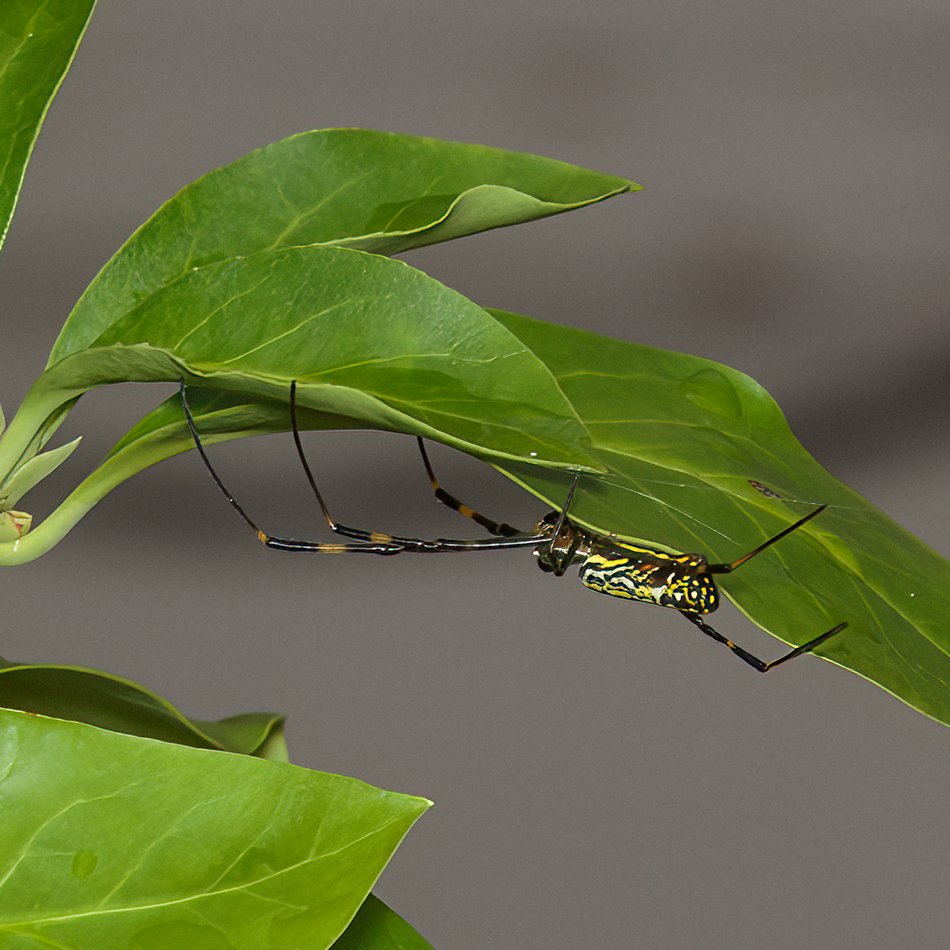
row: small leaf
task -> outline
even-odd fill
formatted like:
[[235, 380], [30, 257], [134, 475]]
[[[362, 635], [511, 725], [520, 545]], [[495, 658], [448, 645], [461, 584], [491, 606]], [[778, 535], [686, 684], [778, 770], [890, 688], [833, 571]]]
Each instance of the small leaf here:
[[31, 153], [50, 104], [67, 72], [93, 9], [94, 0], [6, 0], [0, 7], [0, 248], [3, 245], [16, 204]]
[[271, 713], [249, 713], [214, 722], [189, 719], [166, 700], [137, 683], [107, 672], [80, 667], [49, 664], [16, 664], [0, 660], [0, 706], [62, 719], [72, 720], [127, 734], [202, 748], [224, 750], [252, 756], [272, 743], [274, 736], [282, 736], [284, 717]]
[[190, 723], [224, 750], [285, 763], [289, 762], [284, 728], [285, 716], [271, 713], [245, 713], [215, 721], [192, 719]]
[[10, 506], [14, 504], [37, 484], [58, 468], [72, 453], [78, 446], [82, 437], [78, 437], [72, 441], [56, 449], [36, 455], [20, 466], [0, 488], [0, 509], [6, 510]]
[[370, 894], [351, 923], [343, 934], [333, 945], [333, 950], [433, 950], [432, 945], [418, 934], [415, 930], [378, 898]]
[[0, 792], [5, 820], [0, 824], [0, 946], [59, 946], [79, 950], [126, 947], [160, 950], [171, 947], [293, 950], [329, 947], [349, 923], [402, 838], [430, 802], [377, 789], [355, 780], [244, 756], [131, 737], [81, 724], [4, 710], [0, 715]]
[[[844, 620], [849, 628], [818, 648], [818, 653], [876, 683], [916, 709], [950, 724], [950, 628], [945, 621], [950, 564], [825, 470], [797, 442], [777, 405], [757, 383], [734, 369], [696, 357], [631, 344], [498, 311], [492, 312], [547, 365], [589, 432], [595, 452], [608, 474], [584, 478], [571, 511], [572, 518], [597, 531], [679, 552], [699, 552], [718, 562], [733, 561], [822, 503], [830, 506], [819, 517], [722, 580], [726, 593], [752, 621], [787, 643], [799, 645]], [[568, 488], [564, 473], [504, 462], [497, 467], [555, 507], [561, 504]], [[649, 623], [648, 617], [630, 614], [630, 625]]]

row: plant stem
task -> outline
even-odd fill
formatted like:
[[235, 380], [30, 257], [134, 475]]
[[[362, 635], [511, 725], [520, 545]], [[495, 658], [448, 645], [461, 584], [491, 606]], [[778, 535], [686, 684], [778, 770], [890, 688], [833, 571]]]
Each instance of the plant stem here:
[[107, 459], [93, 472], [46, 518], [32, 530], [17, 540], [0, 544], [0, 566], [13, 566], [27, 563], [46, 553], [67, 534], [92, 507], [114, 488], [136, 473], [158, 462], [191, 449], [194, 443], [183, 425], [175, 427], [176, 431], [160, 430], [138, 439]]

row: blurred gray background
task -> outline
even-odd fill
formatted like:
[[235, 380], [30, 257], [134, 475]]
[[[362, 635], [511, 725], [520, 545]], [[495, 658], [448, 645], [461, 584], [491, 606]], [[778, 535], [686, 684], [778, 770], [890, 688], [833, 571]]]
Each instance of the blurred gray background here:
[[[950, 54], [950, 9], [945, 0], [725, 2], [348, 3], [103, 0], [42, 133], [0, 269], [4, 292], [2, 399], [9, 416], [36, 375], [71, 304], [120, 242], [163, 201], [202, 173], [296, 130], [341, 125], [376, 127], [530, 151], [635, 178], [646, 191], [580, 212], [411, 254], [408, 260], [479, 302], [724, 361], [751, 374], [775, 395], [801, 440], [830, 469], [944, 554], [950, 552], [950, 267]], [[286, 711], [294, 761], [435, 799], [380, 881], [378, 892], [441, 950], [487, 948], [945, 948], [947, 937], [947, 731], [857, 677], [810, 657], [760, 678], [671, 613], [614, 601], [542, 575], [525, 552], [430, 560], [294, 558], [260, 548], [218, 495], [193, 452], [137, 477], [110, 496], [51, 554], [0, 579], [7, 617], [0, 652], [15, 659], [97, 665], [142, 681], [197, 717], [219, 717], [254, 708]], [[428, 535], [462, 531], [465, 523], [433, 503], [410, 440], [387, 434], [310, 435], [311, 458], [339, 518], [371, 528]], [[319, 519], [286, 436], [215, 447], [213, 456], [248, 508], [273, 533], [318, 533]], [[40, 517], [168, 387], [136, 386], [85, 397], [59, 438], [85, 434], [81, 452], [27, 504]], [[444, 484], [481, 509], [529, 525], [541, 512], [532, 499], [472, 460], [436, 451]], [[716, 625], [769, 658], [782, 648], [727, 608]]]

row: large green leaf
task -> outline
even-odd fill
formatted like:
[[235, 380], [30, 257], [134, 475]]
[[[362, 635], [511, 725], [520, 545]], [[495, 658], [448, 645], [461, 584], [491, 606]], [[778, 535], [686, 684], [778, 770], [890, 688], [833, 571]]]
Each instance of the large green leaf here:
[[13, 949], [39, 946], [91, 950], [113, 947], [252, 950], [329, 947], [348, 924], [401, 839], [430, 803], [422, 799], [381, 791], [358, 781], [246, 756], [190, 748], [13, 711], [0, 711], [0, 796], [5, 820], [0, 825], [0, 946]]
[[196, 268], [261, 252], [300, 245], [333, 244], [387, 254], [564, 212], [640, 187], [633, 182], [542, 157], [485, 147], [362, 129], [333, 129], [308, 132], [275, 142], [203, 177], [177, 194], [131, 237], [84, 293], [51, 352], [50, 365], [90, 345], [107, 328], [165, 286]]
[[246, 713], [213, 722], [189, 719], [166, 700], [137, 683], [107, 672], [79, 667], [50, 664], [16, 664], [0, 660], [0, 706], [62, 719], [68, 719], [132, 735], [197, 747], [286, 760], [283, 738], [284, 717], [271, 713]]
[[297, 380], [297, 402], [307, 407], [359, 419], [376, 427], [435, 433], [461, 447], [487, 449], [513, 458], [537, 457], [551, 463], [574, 464], [585, 433], [542, 362], [479, 306], [411, 267], [388, 258], [340, 248], [315, 245], [268, 252], [198, 269], [153, 295], [108, 328], [89, 349], [69, 357], [47, 373], [60, 388], [129, 379], [173, 380], [185, 375], [220, 388], [286, 400], [291, 380]]
[[33, 147], [51, 102], [70, 65], [94, 6], [94, 0], [5, 0], [0, 6], [0, 248], [4, 243]]
[[596, 465], [584, 455], [585, 430], [543, 363], [482, 308], [402, 262], [359, 251], [320, 245], [271, 251], [195, 269], [152, 295], [112, 324], [90, 346], [67, 357], [41, 374], [0, 443], [5, 463], [22, 472], [30, 445], [41, 444], [34, 432], [38, 420], [46, 420], [43, 433], [81, 393], [97, 385], [121, 381], [187, 381], [287, 403], [291, 380], [296, 380], [299, 405], [353, 420], [351, 424], [418, 433], [469, 451], [568, 466]]
[[432, 945], [418, 934], [415, 930], [380, 900], [371, 894], [364, 903], [356, 916], [342, 936], [333, 945], [333, 950], [433, 950]]
[[[628, 181], [531, 155], [363, 130], [333, 130], [300, 134], [267, 147], [205, 177], [173, 198], [127, 242], [82, 296], [53, 348], [47, 373], [32, 388], [0, 442], [0, 491], [32, 459], [85, 390], [113, 381], [187, 379], [269, 398], [286, 398], [289, 372], [312, 377], [301, 389], [301, 404], [354, 418], [360, 424], [422, 431], [469, 450], [584, 466], [581, 431], [546, 372], [528, 353], [514, 351], [512, 338], [474, 305], [431, 280], [353, 248], [389, 253], [569, 210], [640, 187]], [[171, 305], [184, 308], [168, 321], [181, 332], [174, 340], [159, 331]], [[349, 365], [309, 357], [317, 351], [353, 357]], [[505, 423], [489, 409], [497, 396], [507, 403]], [[485, 364], [497, 362], [495, 378], [486, 386]], [[16, 539], [16, 527], [7, 525], [2, 538]], [[274, 373], [279, 359], [293, 357], [282, 371]]]
[[[708, 360], [627, 343], [494, 310], [495, 315], [547, 365], [588, 430], [595, 453], [609, 474], [584, 478], [571, 514], [575, 520], [600, 532], [657, 545], [668, 550], [705, 552], [713, 561], [732, 561], [822, 502], [830, 506], [819, 517], [721, 581], [727, 594], [755, 623], [787, 643], [801, 644], [845, 619], [849, 628], [817, 649], [823, 657], [860, 674], [931, 717], [950, 724], [950, 634], [946, 619], [950, 564], [822, 468], [792, 435], [779, 408], [759, 385], [744, 374]], [[506, 463], [498, 467], [555, 507], [563, 501], [567, 484], [565, 473]]]

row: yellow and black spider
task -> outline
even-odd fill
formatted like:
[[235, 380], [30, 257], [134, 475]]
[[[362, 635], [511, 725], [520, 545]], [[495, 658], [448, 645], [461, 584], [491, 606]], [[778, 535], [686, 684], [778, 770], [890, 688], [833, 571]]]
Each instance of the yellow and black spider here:
[[595, 533], [574, 523], [567, 515], [581, 476], [576, 473], [562, 509], [546, 514], [532, 532], [523, 532], [509, 525], [493, 521], [458, 500], [440, 486], [421, 438], [417, 440], [436, 499], [484, 528], [493, 536], [479, 539], [415, 538], [353, 528], [333, 520], [303, 451], [297, 422], [295, 382], [290, 387], [291, 429], [302, 466], [329, 528], [352, 543], [332, 543], [276, 537], [261, 530], [227, 489], [206, 454], [187, 401], [184, 381], [181, 386], [182, 408], [199, 454], [221, 492], [265, 546], [279, 550], [312, 553], [359, 553], [393, 555], [405, 552], [426, 553], [459, 552], [532, 547], [540, 569], [560, 578], [571, 565], [579, 565], [580, 580], [587, 588], [615, 597], [676, 609], [703, 633], [726, 646], [748, 665], [763, 673], [820, 645], [848, 626], [845, 621], [771, 662], [762, 661], [715, 630], [702, 617], [716, 610], [721, 602], [713, 575], [732, 572], [821, 513], [826, 506], [818, 506], [802, 518], [731, 563], [710, 564], [704, 555], [693, 553], [675, 555]]

